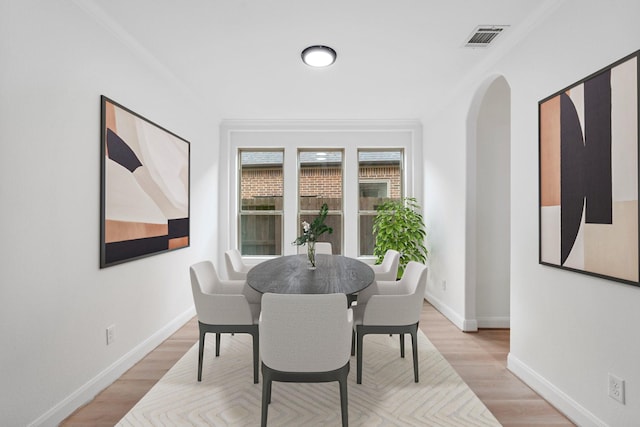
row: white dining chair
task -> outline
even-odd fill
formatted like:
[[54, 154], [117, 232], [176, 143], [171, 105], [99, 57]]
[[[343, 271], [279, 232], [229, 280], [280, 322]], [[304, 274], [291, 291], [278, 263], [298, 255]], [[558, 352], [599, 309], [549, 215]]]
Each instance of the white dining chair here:
[[397, 278], [398, 269], [400, 257], [400, 253], [397, 251], [392, 249], [388, 249], [385, 253], [382, 263], [377, 265], [373, 265], [370, 267], [374, 270], [375, 276], [377, 281], [395, 281]]
[[[390, 249], [385, 252], [385, 255], [381, 264], [370, 266], [374, 272], [376, 281], [393, 281], [397, 280], [397, 274], [399, 265], [400, 253], [397, 251]], [[348, 301], [349, 305], [357, 305], [358, 294], [353, 294], [348, 296]]]
[[[315, 244], [316, 254], [324, 254], [331, 255], [332, 253], [332, 244], [329, 242], [316, 242]], [[298, 246], [298, 254], [307, 254], [307, 245], [306, 243]]]
[[427, 266], [410, 260], [400, 281], [375, 282], [370, 286], [359, 292], [357, 305], [353, 307], [354, 313], [355, 343], [357, 370], [357, 383], [361, 384], [362, 380], [363, 358], [363, 346], [364, 336], [368, 334], [399, 334], [401, 358], [405, 356], [404, 345], [404, 335], [408, 333], [412, 339], [413, 364], [414, 368], [414, 381], [419, 382], [417, 347], [417, 333], [425, 292], [427, 273]]
[[347, 308], [345, 294], [281, 294], [265, 293], [262, 300], [262, 311], [259, 324], [263, 382], [261, 426], [266, 427], [268, 415], [268, 407], [271, 402], [272, 382], [326, 382], [339, 381], [340, 391], [342, 426], [348, 426], [347, 378], [350, 366], [350, 350], [352, 338], [353, 316], [352, 310]]
[[199, 353], [197, 379], [201, 382], [205, 339], [207, 333], [215, 333], [216, 339], [215, 354], [217, 358], [220, 353], [220, 333], [244, 333], [251, 334], [253, 338], [253, 353], [254, 383], [258, 383], [259, 371], [259, 331], [258, 324], [260, 312], [260, 294], [248, 287], [245, 281], [220, 280], [213, 265], [210, 261], [203, 261], [190, 266], [190, 273], [192, 290], [199, 326]]
[[230, 249], [225, 252], [225, 264], [227, 272], [227, 275], [230, 280], [246, 280], [247, 274], [252, 266], [247, 265], [243, 262], [242, 257], [240, 253], [237, 249]]

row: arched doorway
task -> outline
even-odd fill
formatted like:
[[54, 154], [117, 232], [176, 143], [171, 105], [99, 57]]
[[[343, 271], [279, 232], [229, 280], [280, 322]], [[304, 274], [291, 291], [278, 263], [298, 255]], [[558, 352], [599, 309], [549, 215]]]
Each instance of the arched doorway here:
[[465, 291], [465, 316], [468, 330], [493, 327], [506, 328], [510, 326], [510, 128], [510, 88], [503, 76], [494, 76], [478, 89], [468, 115], [467, 132], [467, 248], [466, 259], [467, 273]]

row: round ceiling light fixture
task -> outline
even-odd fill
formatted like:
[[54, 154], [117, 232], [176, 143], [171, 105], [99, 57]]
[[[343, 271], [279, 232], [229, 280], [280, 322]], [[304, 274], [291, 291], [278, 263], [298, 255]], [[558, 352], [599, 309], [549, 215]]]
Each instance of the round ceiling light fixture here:
[[334, 63], [336, 59], [337, 55], [334, 49], [330, 47], [321, 45], [314, 45], [306, 48], [302, 51], [301, 56], [304, 63], [310, 66], [315, 67], [325, 67], [330, 65]]

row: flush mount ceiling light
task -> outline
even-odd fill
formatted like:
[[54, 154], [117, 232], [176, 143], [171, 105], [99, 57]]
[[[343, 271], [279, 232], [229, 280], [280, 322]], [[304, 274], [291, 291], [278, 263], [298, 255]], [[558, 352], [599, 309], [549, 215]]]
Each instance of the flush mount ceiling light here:
[[317, 45], [313, 46], [310, 46], [304, 49], [301, 54], [302, 59], [304, 63], [310, 66], [315, 67], [325, 67], [330, 65], [334, 63], [337, 55], [334, 49], [327, 46]]

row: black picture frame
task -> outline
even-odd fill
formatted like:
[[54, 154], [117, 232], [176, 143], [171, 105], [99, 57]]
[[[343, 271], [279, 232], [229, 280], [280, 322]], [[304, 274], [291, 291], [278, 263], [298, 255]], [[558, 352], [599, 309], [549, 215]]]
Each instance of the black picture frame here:
[[539, 264], [546, 265], [640, 287], [640, 241], [638, 233], [640, 222], [638, 207], [640, 180], [639, 167], [640, 103], [640, 51], [637, 51], [538, 102], [539, 142]]
[[102, 94], [101, 99], [101, 156], [100, 269], [130, 261], [190, 246], [190, 142], [184, 139]]

